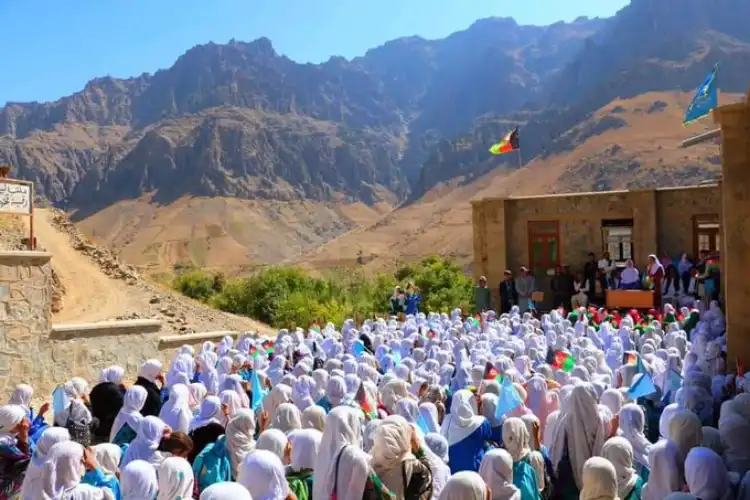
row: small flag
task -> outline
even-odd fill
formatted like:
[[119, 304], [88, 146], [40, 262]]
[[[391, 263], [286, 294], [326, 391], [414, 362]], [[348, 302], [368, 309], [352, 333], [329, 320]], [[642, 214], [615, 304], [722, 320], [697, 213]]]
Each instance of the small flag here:
[[576, 364], [576, 359], [570, 354], [566, 352], [562, 351], [556, 351], [553, 362], [553, 367], [559, 370], [562, 370], [569, 373], [573, 370]]
[[492, 145], [489, 151], [494, 155], [500, 155], [512, 152], [517, 150], [520, 148], [518, 126], [513, 129], [498, 143]]
[[260, 354], [260, 352], [257, 347], [258, 346], [252, 345], [249, 350], [249, 354], [254, 358], [257, 358]]
[[505, 415], [521, 405], [523, 403], [510, 378], [506, 377], [503, 381], [500, 394], [496, 406], [495, 419], [500, 420]]
[[627, 396], [634, 401], [640, 398], [648, 396], [656, 392], [657, 390], [652, 378], [648, 373], [643, 373], [630, 387], [627, 392]]
[[427, 434], [431, 432], [427, 423], [422, 414], [420, 413], [417, 420], [417, 424], [424, 434]]
[[638, 360], [638, 354], [632, 351], [628, 351], [624, 353], [623, 358], [623, 364], [626, 365], [633, 365], [637, 364]]
[[365, 347], [362, 341], [358, 340], [357, 340], [353, 343], [352, 350], [355, 356], [359, 356], [361, 354], [365, 351]]
[[274, 349], [275, 345], [273, 341], [267, 339], [263, 341], [262, 346], [266, 353], [270, 355], [274, 353]]
[[62, 384], [60, 384], [53, 390], [52, 397], [53, 402], [52, 407], [54, 415], [59, 415], [69, 408], [69, 398]]
[[366, 391], [362, 382], [360, 385], [355, 396], [355, 400], [360, 406], [363, 412], [368, 416], [372, 418], [376, 417], [373, 407], [370, 402]]
[[253, 370], [251, 377], [252, 401], [252, 408], [254, 411], [258, 409], [263, 401], [264, 393], [262, 388], [257, 370]]
[[684, 117], [683, 124], [687, 125], [708, 115], [718, 104], [718, 64], [717, 64], [698, 89], [695, 95], [687, 109]]

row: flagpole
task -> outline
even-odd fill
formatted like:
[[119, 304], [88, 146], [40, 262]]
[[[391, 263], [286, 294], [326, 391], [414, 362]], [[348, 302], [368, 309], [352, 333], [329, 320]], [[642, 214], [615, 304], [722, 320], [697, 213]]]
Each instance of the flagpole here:
[[518, 161], [518, 165], [519, 169], [523, 166], [521, 152], [520, 146], [517, 150]]

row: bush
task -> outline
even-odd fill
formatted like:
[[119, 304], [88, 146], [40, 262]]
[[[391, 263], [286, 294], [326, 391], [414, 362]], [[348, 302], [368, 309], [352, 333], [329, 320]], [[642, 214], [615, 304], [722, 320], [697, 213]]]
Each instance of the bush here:
[[249, 277], [228, 280], [221, 274], [214, 275], [196, 270], [181, 273], [173, 280], [173, 287], [185, 295], [208, 303], [214, 307], [229, 312], [248, 316], [276, 327], [292, 328], [299, 327], [306, 328], [314, 322], [321, 324], [329, 322], [339, 325], [348, 317], [360, 322], [369, 317], [389, 314], [389, 299], [396, 284], [415, 283], [422, 295], [422, 310], [446, 312], [455, 307], [471, 309], [473, 300], [473, 287], [471, 278], [464, 275], [460, 267], [448, 260], [434, 257], [425, 259], [416, 266], [402, 267], [392, 275], [384, 273], [368, 278], [359, 269], [343, 269], [330, 271], [321, 277], [315, 277], [301, 269], [293, 267], [268, 267]]

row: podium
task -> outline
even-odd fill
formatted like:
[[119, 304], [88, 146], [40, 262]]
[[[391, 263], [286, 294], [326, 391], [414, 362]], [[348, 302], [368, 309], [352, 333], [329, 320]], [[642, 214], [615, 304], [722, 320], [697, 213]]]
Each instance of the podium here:
[[649, 290], [627, 290], [611, 289], [606, 291], [606, 305], [607, 309], [649, 309], [653, 307], [654, 303], [654, 292]]

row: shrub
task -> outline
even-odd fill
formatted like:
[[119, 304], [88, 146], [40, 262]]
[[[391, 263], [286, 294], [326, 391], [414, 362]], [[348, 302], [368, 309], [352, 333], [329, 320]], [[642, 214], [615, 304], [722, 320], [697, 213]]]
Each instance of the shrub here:
[[433, 257], [425, 259], [416, 266], [402, 267], [393, 274], [382, 273], [368, 278], [360, 269], [346, 269], [332, 270], [319, 277], [313, 276], [301, 269], [293, 267], [268, 267], [249, 277], [228, 280], [221, 274], [213, 275], [200, 271], [183, 272], [174, 279], [173, 287], [185, 295], [207, 302], [212, 306], [225, 311], [248, 316], [273, 326], [286, 328], [307, 327], [314, 322], [322, 324], [329, 322], [339, 325], [349, 317], [359, 322], [376, 315], [386, 315], [389, 311], [389, 298], [395, 286], [400, 283], [404, 288], [409, 281], [419, 287], [422, 295], [422, 310], [446, 312], [455, 307], [470, 308], [473, 300], [473, 287], [471, 278], [464, 275], [460, 267], [448, 260]]

